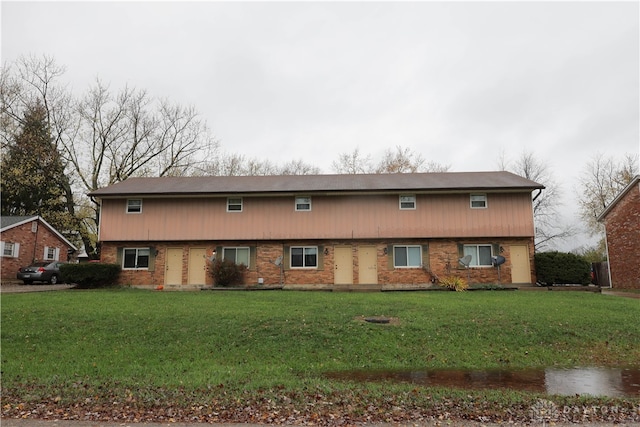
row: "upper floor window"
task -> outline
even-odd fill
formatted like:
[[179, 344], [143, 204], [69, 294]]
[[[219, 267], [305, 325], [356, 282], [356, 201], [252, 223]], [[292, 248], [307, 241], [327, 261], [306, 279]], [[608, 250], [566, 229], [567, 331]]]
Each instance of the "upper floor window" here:
[[235, 198], [228, 198], [227, 201], [227, 212], [242, 212], [243, 208], [243, 199], [239, 197]]
[[399, 206], [401, 210], [415, 210], [416, 208], [416, 196], [414, 195], [400, 195], [399, 198]]
[[311, 197], [296, 197], [295, 200], [295, 210], [298, 211], [311, 211]]
[[2, 256], [9, 257], [18, 257], [19, 247], [19, 243], [7, 242], [0, 242], [1, 250], [1, 252]]
[[124, 248], [123, 265], [123, 269], [147, 269], [149, 266], [150, 248]]
[[45, 246], [44, 250], [43, 259], [46, 260], [59, 260], [60, 249], [55, 247], [51, 247]]
[[473, 208], [486, 208], [487, 206], [487, 195], [485, 194], [471, 194], [470, 197], [470, 207]]
[[422, 264], [422, 250], [421, 246], [415, 245], [409, 246], [394, 246], [393, 249], [394, 263], [394, 267], [420, 267]]
[[481, 244], [477, 245], [464, 245], [463, 251], [465, 256], [471, 256], [471, 260], [468, 266], [492, 266], [492, 246], [489, 244]]
[[231, 261], [238, 265], [243, 264], [247, 267], [249, 267], [249, 247], [223, 247], [223, 259]]
[[306, 267], [318, 267], [318, 247], [312, 246], [314, 247], [291, 247], [290, 252], [290, 266], [293, 267], [303, 268]]
[[141, 213], [142, 211], [142, 200], [140, 199], [128, 199], [127, 202], [127, 213]]

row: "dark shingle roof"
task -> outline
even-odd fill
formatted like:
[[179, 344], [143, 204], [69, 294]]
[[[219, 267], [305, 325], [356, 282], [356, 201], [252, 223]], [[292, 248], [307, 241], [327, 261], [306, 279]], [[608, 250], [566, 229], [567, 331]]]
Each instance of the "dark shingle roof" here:
[[1, 216], [0, 219], [0, 229], [4, 229], [23, 222], [24, 221], [37, 218], [37, 216], [32, 215], [30, 216]]
[[124, 181], [93, 191], [88, 195], [96, 197], [109, 197], [139, 195], [161, 196], [178, 195], [204, 195], [227, 194], [312, 192], [370, 192], [409, 191], [518, 190], [522, 191], [545, 188], [543, 185], [508, 172], [456, 172], [434, 173], [372, 174], [338, 175], [295, 175], [273, 176], [229, 176], [130, 178]]

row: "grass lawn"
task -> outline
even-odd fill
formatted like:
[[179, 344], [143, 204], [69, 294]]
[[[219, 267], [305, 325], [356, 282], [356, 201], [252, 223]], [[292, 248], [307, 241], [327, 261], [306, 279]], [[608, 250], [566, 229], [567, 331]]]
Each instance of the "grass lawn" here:
[[[59, 408], [79, 418], [88, 413], [102, 414], [117, 407], [123, 418], [140, 420], [166, 417], [180, 419], [276, 422], [270, 416], [295, 416], [323, 421], [337, 416], [353, 420], [406, 420], [433, 415], [446, 409], [452, 417], [485, 417], [496, 420], [524, 416], [529, 406], [542, 396], [506, 390], [488, 391], [461, 391], [404, 384], [340, 382], [323, 377], [327, 371], [362, 369], [509, 368], [592, 366], [640, 366], [640, 300], [582, 292], [465, 292], [332, 293], [275, 291], [255, 292], [156, 292], [125, 289], [119, 290], [69, 291], [2, 295], [1, 320], [3, 415], [14, 416], [20, 411], [30, 411], [30, 416], [41, 417]], [[554, 397], [557, 405], [612, 402], [610, 398]], [[382, 325], [358, 321], [359, 316], [386, 316], [397, 318], [397, 324]], [[624, 399], [614, 404], [633, 408], [639, 405], [638, 399]]]

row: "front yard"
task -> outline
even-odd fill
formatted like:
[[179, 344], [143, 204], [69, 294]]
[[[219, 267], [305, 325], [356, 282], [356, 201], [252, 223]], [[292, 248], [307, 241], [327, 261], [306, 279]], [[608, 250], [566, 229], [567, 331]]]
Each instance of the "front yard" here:
[[[188, 420], [231, 422], [342, 424], [363, 421], [416, 421], [435, 418], [490, 420], [531, 420], [531, 407], [551, 399], [557, 407], [604, 406], [618, 408], [623, 420], [640, 419], [640, 399], [548, 396], [512, 390], [472, 391], [398, 383], [345, 382], [325, 377], [327, 372], [361, 369], [476, 369], [593, 366], [640, 367], [640, 300], [582, 292], [464, 292], [342, 293], [273, 291], [263, 292], [159, 292], [126, 289], [116, 290], [47, 292], [28, 294], [2, 294], [2, 371], [3, 417], [18, 417], [142, 421]], [[366, 316], [387, 316], [395, 320], [387, 325], [361, 321]]]

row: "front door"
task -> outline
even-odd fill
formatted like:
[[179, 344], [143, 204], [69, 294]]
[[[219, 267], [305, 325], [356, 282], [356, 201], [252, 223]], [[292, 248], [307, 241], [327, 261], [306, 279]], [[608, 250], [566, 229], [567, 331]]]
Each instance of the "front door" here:
[[353, 270], [352, 249], [350, 245], [345, 247], [335, 247], [334, 252], [334, 284], [353, 284]]
[[206, 248], [191, 248], [189, 252], [188, 277], [188, 285], [204, 285], [206, 282]]
[[183, 248], [168, 248], [166, 253], [165, 276], [165, 285], [182, 285], [182, 276]]
[[377, 251], [375, 246], [359, 246], [358, 251], [358, 260], [359, 266], [358, 270], [359, 274], [359, 284], [378, 284], [377, 269]]
[[514, 245], [510, 247], [512, 283], [531, 283], [530, 263], [528, 245]]

